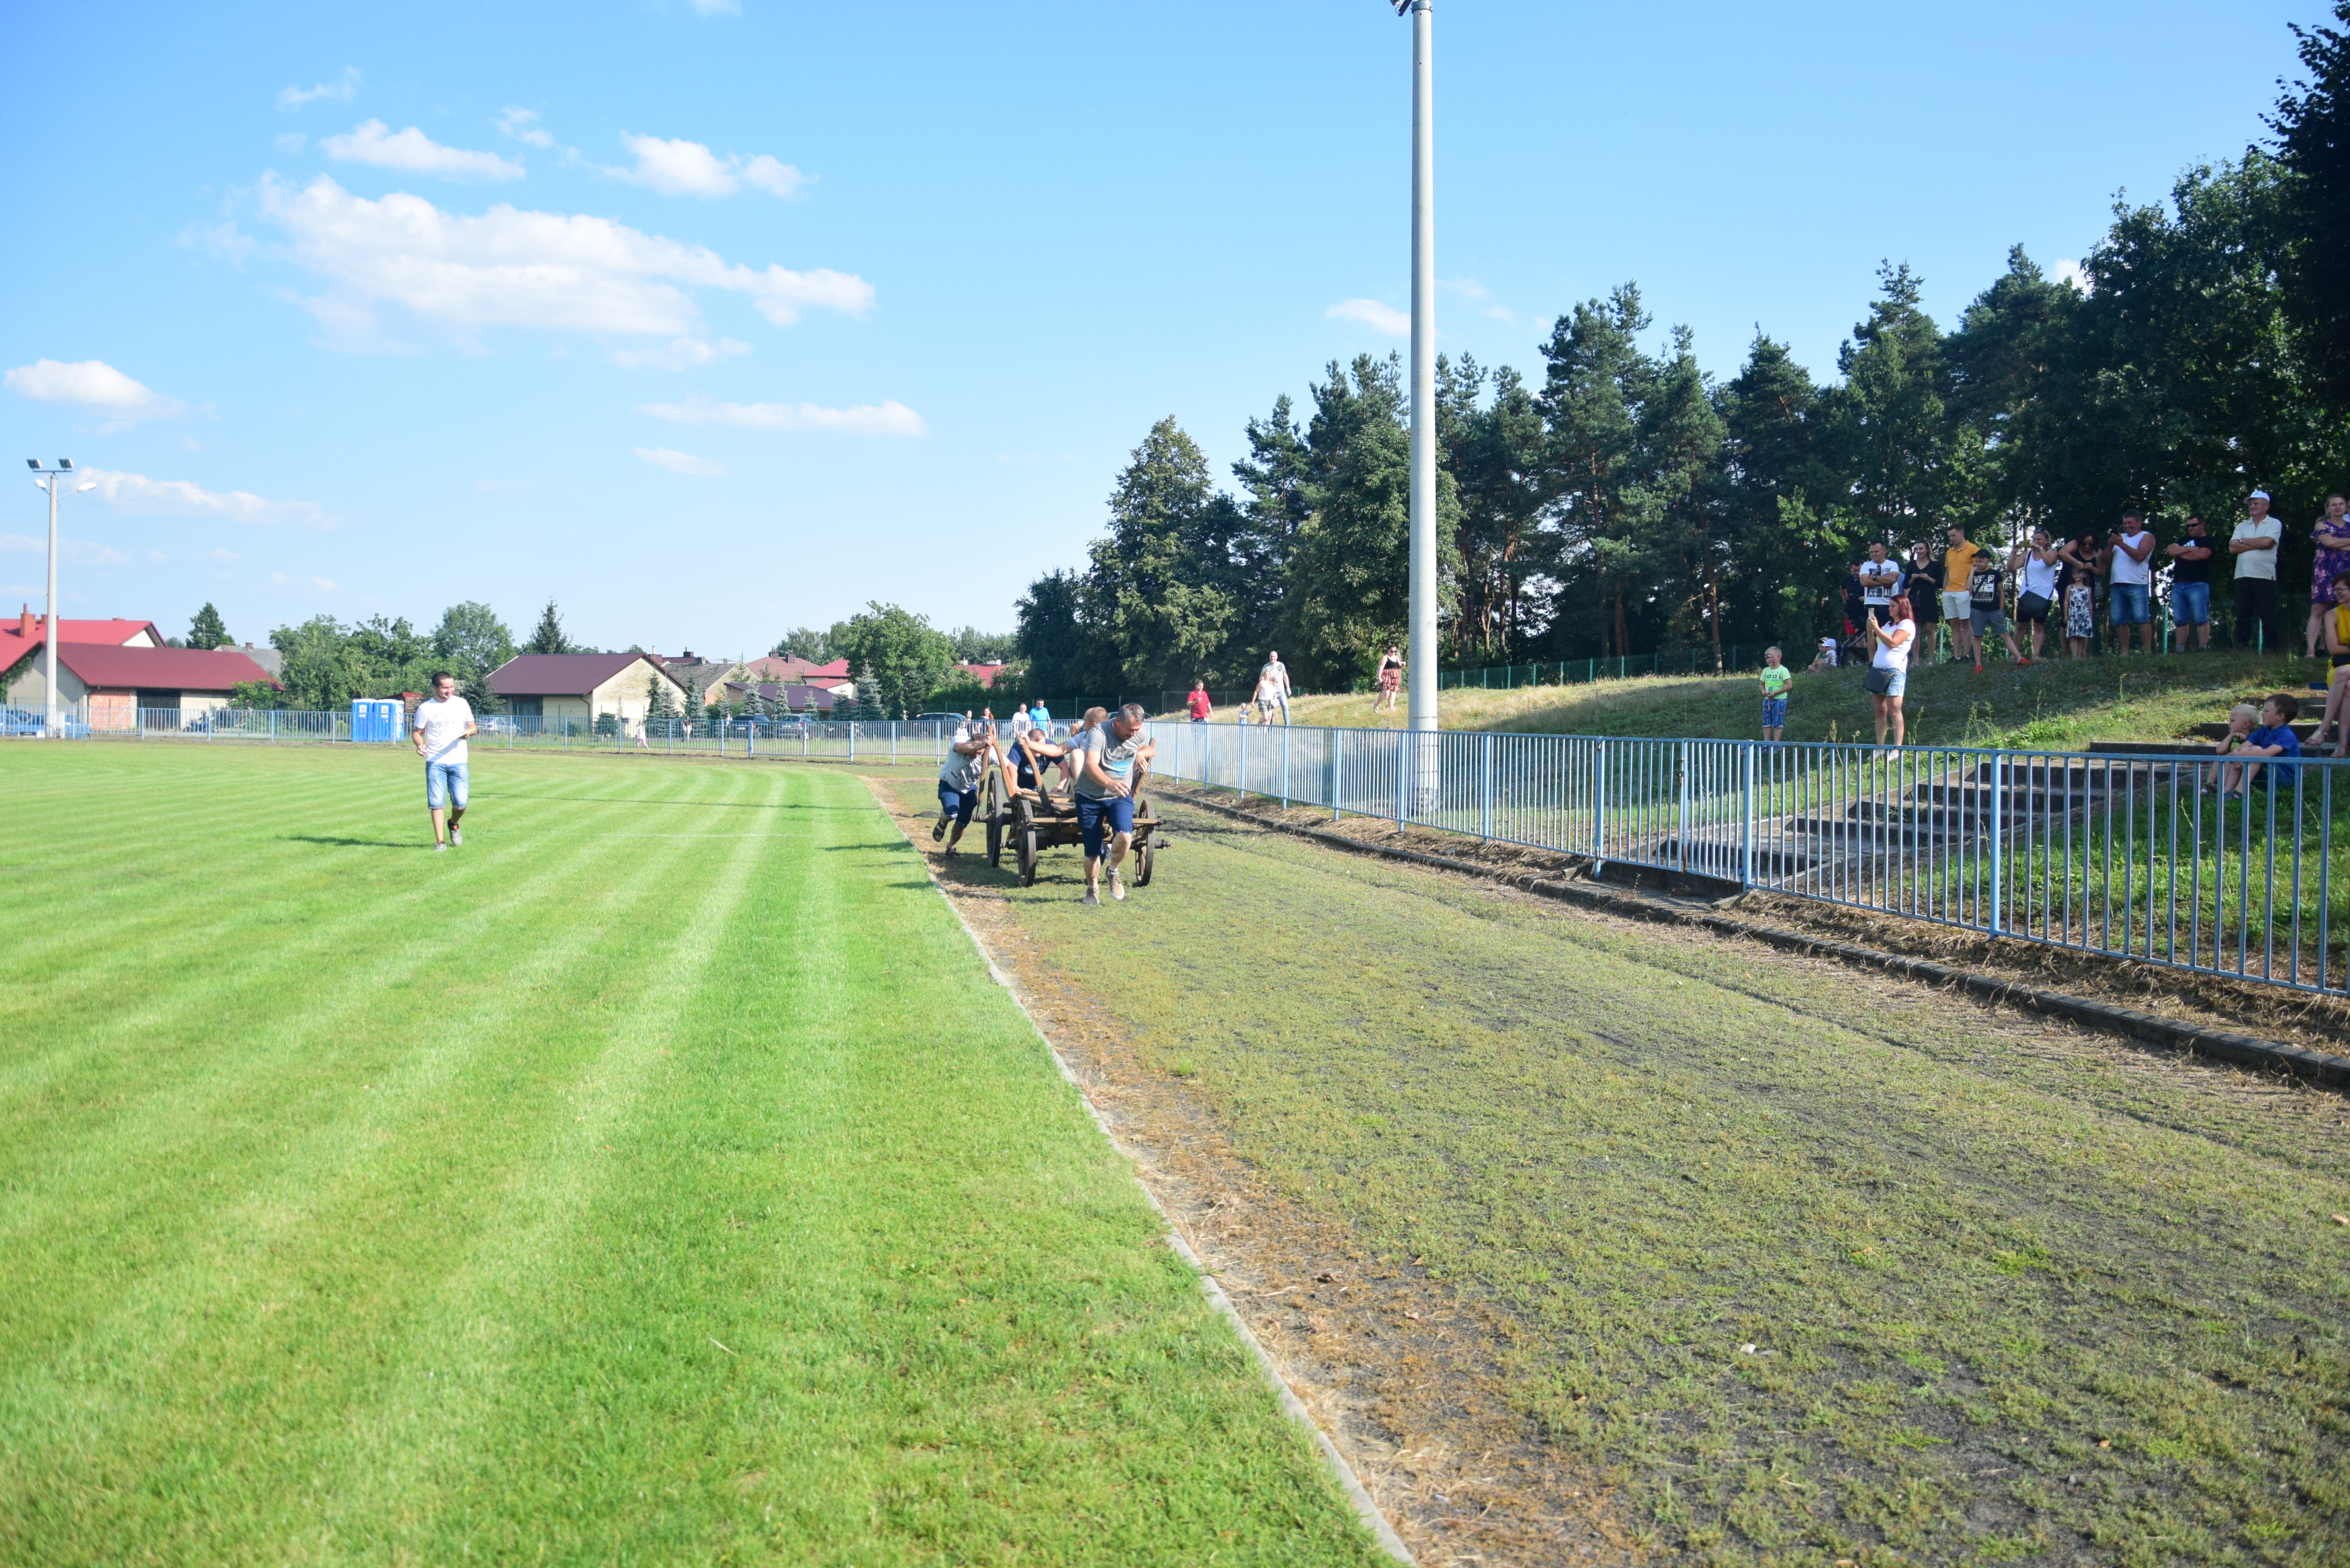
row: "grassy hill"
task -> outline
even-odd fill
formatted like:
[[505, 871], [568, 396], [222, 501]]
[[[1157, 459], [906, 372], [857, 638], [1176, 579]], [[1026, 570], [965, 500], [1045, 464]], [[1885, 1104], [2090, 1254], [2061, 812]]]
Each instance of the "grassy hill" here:
[[[2207, 653], [2050, 662], [2022, 669], [1998, 662], [1978, 676], [1969, 666], [1948, 664], [1912, 670], [1906, 702], [1910, 743], [1960, 743], [2080, 750], [2095, 740], [2162, 741], [2187, 737], [2196, 724], [2224, 720], [2231, 704], [2286, 690], [2304, 697], [2307, 719], [2318, 717], [2324, 698], [2305, 685], [2327, 671], [2324, 661], [2216, 650]], [[1752, 675], [1725, 678], [1647, 677], [1587, 684], [1442, 693], [1439, 711], [1445, 729], [1759, 739], [1760, 695]], [[1857, 668], [1795, 677], [1786, 732], [1791, 741], [1830, 741], [1870, 737], [1870, 709]], [[1399, 728], [1401, 713], [1372, 714], [1373, 695], [1302, 697], [1292, 705], [1295, 722]]]

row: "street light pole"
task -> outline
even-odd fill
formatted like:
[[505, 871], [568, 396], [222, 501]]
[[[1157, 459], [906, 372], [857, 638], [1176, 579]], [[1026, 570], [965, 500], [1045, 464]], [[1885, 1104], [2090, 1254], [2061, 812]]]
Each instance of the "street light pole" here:
[[1432, 0], [1394, 0], [1412, 23], [1413, 101], [1411, 210], [1411, 276], [1409, 626], [1409, 668], [1407, 729], [1429, 737], [1409, 742], [1412, 807], [1427, 809], [1437, 795], [1439, 653], [1437, 638], [1439, 556], [1436, 514], [1434, 177], [1432, 80]]
[[[74, 472], [71, 459], [60, 459], [54, 467], [46, 467], [36, 459], [27, 459], [27, 464], [36, 475], [35, 483], [47, 492], [48, 504], [47, 592], [44, 644], [45, 688], [43, 737], [57, 738], [62, 733], [57, 716], [57, 646], [60, 639], [57, 609], [58, 485]], [[78, 487], [85, 491], [95, 487], [94, 482]]]

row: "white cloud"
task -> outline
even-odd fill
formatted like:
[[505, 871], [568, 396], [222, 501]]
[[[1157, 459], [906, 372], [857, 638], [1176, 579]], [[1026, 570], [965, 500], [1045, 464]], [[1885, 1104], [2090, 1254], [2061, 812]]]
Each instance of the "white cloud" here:
[[1372, 299], [1356, 298], [1344, 301], [1326, 308], [1326, 318], [1348, 320], [1366, 325], [1384, 334], [1403, 337], [1409, 336], [1410, 319], [1409, 315]]
[[644, 350], [617, 350], [612, 356], [613, 362], [626, 368], [651, 368], [676, 370], [707, 365], [723, 358], [750, 352], [750, 345], [730, 337], [721, 337], [714, 343], [703, 339], [681, 337], [662, 348]]
[[278, 151], [288, 152], [299, 151], [307, 143], [307, 134], [299, 131], [290, 131], [276, 135], [273, 142]]
[[790, 198], [796, 193], [813, 179], [792, 165], [783, 163], [770, 155], [762, 154], [752, 158], [743, 165], [742, 177], [745, 182], [780, 197]]
[[640, 460], [681, 474], [702, 476], [725, 476], [728, 472], [723, 465], [712, 460], [666, 448], [636, 447], [633, 453]]
[[500, 111], [496, 122], [501, 130], [513, 139], [536, 147], [551, 149], [555, 146], [555, 139], [540, 123], [540, 118], [536, 112], [523, 108], [510, 106]]
[[[1491, 291], [1473, 278], [1439, 280], [1440, 286], [1459, 294], [1480, 307], [1478, 314], [1485, 317], [1508, 323], [1515, 322], [1514, 312], [1505, 306], [1494, 302]], [[1408, 318], [1405, 332], [1409, 330]]]
[[742, 14], [741, 0], [691, 0], [691, 7], [698, 16], [738, 16]]
[[210, 254], [228, 260], [241, 268], [244, 261], [257, 246], [256, 242], [240, 233], [233, 220], [225, 220], [214, 225], [191, 224], [177, 236], [180, 244], [202, 247]]
[[[59, 557], [64, 563], [85, 566], [116, 566], [130, 564], [130, 557], [123, 552], [104, 545], [69, 539], [61, 536], [59, 540]], [[47, 545], [46, 538], [12, 535], [0, 535], [0, 552], [46, 555]]]
[[813, 178], [765, 153], [746, 160], [732, 154], [721, 159], [702, 142], [623, 134], [622, 141], [637, 161], [634, 169], [607, 168], [608, 175], [670, 195], [689, 194], [708, 198], [733, 194], [745, 183], [785, 198], [795, 194]]
[[380, 119], [369, 119], [356, 127], [352, 132], [324, 138], [319, 146], [332, 158], [407, 171], [430, 173], [459, 178], [478, 177], [499, 181], [520, 178], [526, 172], [523, 165], [491, 152], [463, 150], [434, 142], [413, 125], [393, 134]]
[[2054, 269], [2054, 281], [2071, 286], [2085, 296], [2093, 290], [2093, 281], [2077, 260], [2059, 259]]
[[763, 270], [726, 262], [713, 252], [588, 215], [522, 211], [503, 202], [476, 217], [449, 213], [411, 193], [393, 193], [377, 201], [354, 196], [323, 174], [298, 190], [265, 174], [255, 189], [260, 210], [292, 240], [292, 260], [332, 284], [330, 293], [303, 301], [329, 328], [352, 344], [367, 342], [375, 305], [390, 302], [443, 326], [463, 329], [498, 326], [670, 338], [698, 337], [701, 324], [691, 288], [711, 288], [744, 295], [771, 324], [789, 326], [806, 306], [861, 315], [874, 304], [874, 287], [857, 276], [825, 269], [796, 273], [772, 264]]
[[9, 389], [34, 400], [71, 403], [104, 410], [111, 416], [106, 431], [119, 430], [143, 419], [175, 416], [185, 410], [180, 400], [157, 393], [101, 360], [64, 363], [46, 358], [8, 370], [1, 379]]
[[216, 516], [248, 524], [270, 524], [290, 521], [319, 527], [331, 526], [336, 520], [314, 503], [304, 501], [273, 502], [248, 492], [213, 493], [190, 482], [156, 480], [134, 473], [92, 469], [86, 471], [86, 479], [97, 483], [96, 498], [121, 510], [140, 514]]
[[277, 106], [282, 109], [292, 109], [310, 101], [330, 99], [348, 102], [354, 98], [361, 78], [357, 67], [346, 67], [340, 77], [334, 83], [319, 83], [307, 89], [288, 86], [277, 96]]
[[836, 410], [813, 404], [707, 402], [696, 396], [681, 403], [642, 404], [639, 411], [676, 423], [715, 424], [778, 431], [819, 430], [852, 433], [920, 436], [928, 434], [927, 423], [912, 410], [895, 400]]

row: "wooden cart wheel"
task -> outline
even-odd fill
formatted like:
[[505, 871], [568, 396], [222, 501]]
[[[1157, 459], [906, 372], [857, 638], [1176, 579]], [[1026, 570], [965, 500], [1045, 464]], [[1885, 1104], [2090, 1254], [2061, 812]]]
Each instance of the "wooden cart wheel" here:
[[1034, 886], [1039, 860], [1036, 828], [1032, 825], [1023, 826], [1018, 833], [1017, 844], [1019, 874], [1023, 886]]
[[986, 817], [986, 844], [988, 863], [992, 868], [1000, 867], [1003, 837], [1004, 792], [1000, 769], [990, 768], [985, 774], [984, 807]]
[[1149, 886], [1153, 874], [1155, 860], [1155, 847], [1147, 841], [1137, 848], [1139, 863], [1134, 886], [1139, 888]]

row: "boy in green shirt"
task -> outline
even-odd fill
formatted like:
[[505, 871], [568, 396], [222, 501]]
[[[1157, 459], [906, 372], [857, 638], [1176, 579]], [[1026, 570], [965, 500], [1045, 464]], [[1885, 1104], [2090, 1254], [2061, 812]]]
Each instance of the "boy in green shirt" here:
[[1783, 741], [1787, 708], [1787, 692], [1794, 680], [1793, 672], [1783, 664], [1781, 648], [1773, 645], [1764, 651], [1765, 662], [1759, 678], [1763, 699], [1763, 740], [1774, 742]]

